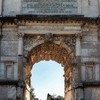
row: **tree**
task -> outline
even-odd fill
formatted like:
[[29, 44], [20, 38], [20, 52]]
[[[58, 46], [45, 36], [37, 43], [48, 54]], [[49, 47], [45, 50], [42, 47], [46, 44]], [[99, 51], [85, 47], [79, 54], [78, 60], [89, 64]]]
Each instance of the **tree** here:
[[47, 100], [63, 100], [65, 99], [61, 96], [51, 95], [48, 93], [47, 98]]
[[31, 100], [34, 100], [35, 96], [34, 89], [35, 88], [31, 87]]
[[63, 100], [65, 99], [61, 96], [57, 96], [57, 98], [55, 99], [59, 100]]
[[48, 92], [47, 96], [47, 100], [51, 100], [52, 97]]

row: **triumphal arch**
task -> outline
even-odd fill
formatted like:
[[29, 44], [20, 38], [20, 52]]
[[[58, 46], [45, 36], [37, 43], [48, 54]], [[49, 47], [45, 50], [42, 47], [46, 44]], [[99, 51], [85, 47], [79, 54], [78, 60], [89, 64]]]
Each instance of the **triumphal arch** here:
[[86, 0], [82, 1], [78, 0], [40, 0], [42, 1], [36, 0], [0, 0], [0, 100], [31, 100], [31, 79], [30, 81], [31, 75], [31, 70], [33, 65], [38, 62], [42, 60], [53, 60], [61, 64], [64, 69], [64, 100], [100, 100], [100, 15], [100, 1], [98, 0], [92, 1], [94, 0]]

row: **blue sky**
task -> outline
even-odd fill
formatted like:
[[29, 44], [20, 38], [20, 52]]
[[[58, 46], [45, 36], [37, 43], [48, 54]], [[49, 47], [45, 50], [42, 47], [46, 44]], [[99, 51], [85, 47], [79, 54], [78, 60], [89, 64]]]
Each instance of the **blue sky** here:
[[31, 74], [32, 72], [31, 83], [31, 84], [35, 90], [34, 90], [36, 97], [42, 100], [46, 100], [47, 94], [48, 93], [50, 93], [52, 95], [54, 94], [64, 96], [64, 79], [63, 75], [64, 75], [63, 67], [61, 67], [61, 65], [54, 61], [43, 61], [39, 62], [35, 64], [34, 65]]

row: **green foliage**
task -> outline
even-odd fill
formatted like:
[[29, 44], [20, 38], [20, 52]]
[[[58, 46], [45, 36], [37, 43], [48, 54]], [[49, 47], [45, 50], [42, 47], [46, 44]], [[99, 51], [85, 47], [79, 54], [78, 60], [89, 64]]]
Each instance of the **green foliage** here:
[[34, 89], [35, 88], [31, 87], [31, 100], [34, 100], [35, 96]]
[[47, 100], [51, 100], [52, 98], [52, 97], [48, 92], [47, 99]]
[[47, 96], [47, 100], [64, 100], [64, 98], [62, 96], [58, 96], [56, 97], [53, 95], [48, 94]]

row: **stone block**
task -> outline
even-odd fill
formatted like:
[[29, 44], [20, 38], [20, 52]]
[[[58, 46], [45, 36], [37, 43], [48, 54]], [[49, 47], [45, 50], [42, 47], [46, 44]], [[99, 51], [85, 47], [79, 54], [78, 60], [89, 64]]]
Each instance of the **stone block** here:
[[82, 16], [82, 7], [81, 2], [82, 4], [81, 0], [77, 0], [78, 2], [78, 14], [81, 14]]
[[85, 81], [86, 79], [86, 68], [87, 67], [83, 66], [81, 68], [81, 77], [82, 81]]
[[[75, 100], [83, 100], [83, 89], [76, 89], [75, 91], [76, 97], [75, 95]], [[67, 99], [70, 100], [72, 99]]]
[[12, 99], [16, 99], [16, 89], [13, 85], [13, 87], [9, 87], [8, 89], [7, 98]]
[[4, 63], [0, 63], [0, 78], [1, 80], [5, 79], [5, 70]]
[[11, 99], [16, 100], [16, 88], [13, 86], [0, 86], [0, 100], [9, 100], [7, 99], [13, 100]]
[[91, 49], [98, 48], [98, 42], [82, 42], [81, 44], [81, 48], [84, 49]]
[[[88, 7], [88, 15], [86, 16], [90, 17], [93, 16], [91, 17], [96, 17], [100, 14], [97, 12], [99, 12], [97, 3], [96, 5], [94, 5], [90, 4], [92, 5]], [[97, 1], [98, 0], [96, 0], [96, 1]], [[93, 1], [93, 3], [94, 3], [94, 2]], [[94, 12], [94, 13], [93, 14], [93, 12]]]
[[11, 29], [12, 30], [5, 31], [4, 30], [2, 34], [3, 34], [2, 40], [5, 41], [18, 41], [17, 32], [16, 34], [15, 30]]
[[99, 53], [98, 48], [93, 48], [95, 49], [81, 49], [81, 56], [95, 56], [93, 57], [98, 56]]
[[93, 48], [95, 49], [88, 49], [88, 55], [91, 56], [99, 56], [99, 53], [98, 48]]
[[85, 88], [84, 91], [85, 100], [100, 100], [100, 87], [87, 87], [89, 88]]
[[8, 56], [4, 57], [6, 56], [1, 56], [1, 61], [8, 62], [6, 61], [17, 62], [17, 56], [13, 57], [12, 56]]
[[87, 35], [82, 37], [82, 42], [94, 42], [92, 41], [97, 42], [98, 40], [98, 36], [96, 35]]
[[18, 80], [18, 64], [16, 63], [14, 63], [14, 80]]
[[1, 55], [4, 56], [17, 56], [18, 52], [18, 42], [16, 41], [2, 41], [1, 44]]
[[88, 56], [89, 54], [89, 53], [88, 49], [81, 49], [81, 56]]
[[21, 0], [3, 0], [4, 4], [4, 10], [3, 15], [6, 16], [13, 16], [17, 15], [21, 13]]
[[81, 57], [81, 62], [99, 62], [99, 57]]
[[95, 67], [95, 79], [96, 81], [100, 81], [100, 64], [96, 64]]
[[97, 17], [99, 15], [99, 11], [98, 7], [99, 5], [98, 4], [98, 0], [93, 1], [95, 0], [88, 0], [90, 1], [86, 0], [82, 0], [82, 14], [86, 16], [87, 17]]
[[2, 12], [2, 0], [0, 0], [0, 16]]

